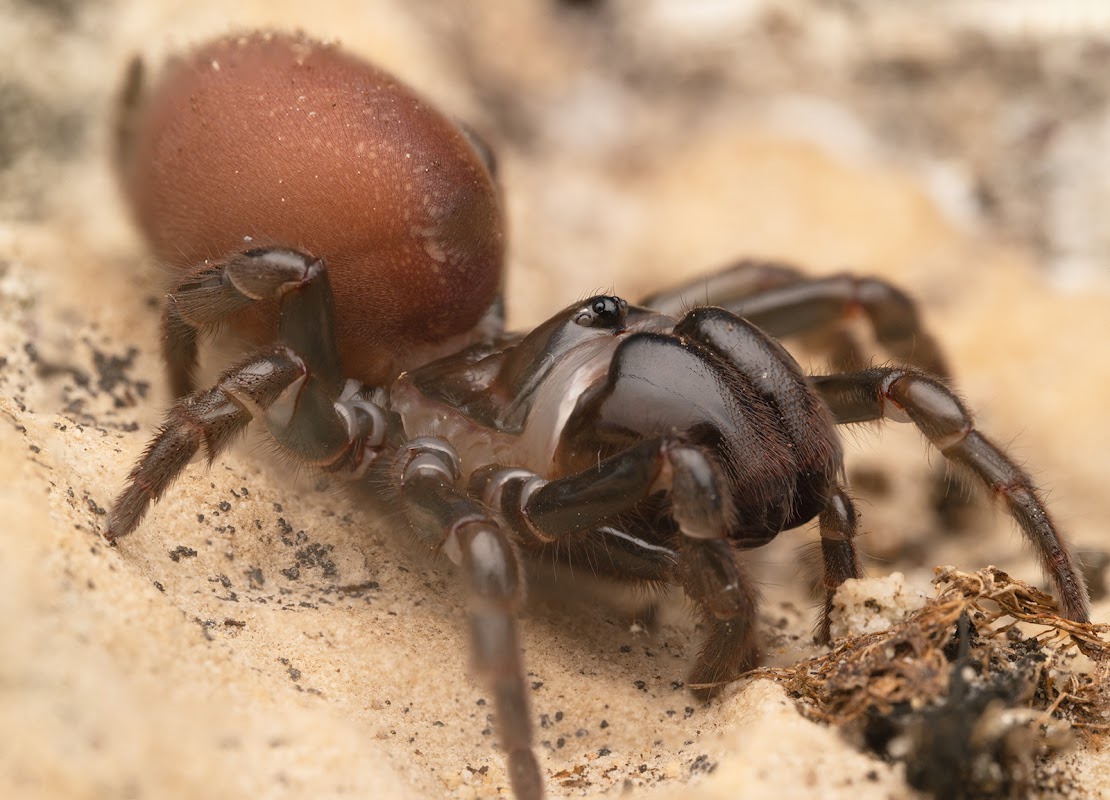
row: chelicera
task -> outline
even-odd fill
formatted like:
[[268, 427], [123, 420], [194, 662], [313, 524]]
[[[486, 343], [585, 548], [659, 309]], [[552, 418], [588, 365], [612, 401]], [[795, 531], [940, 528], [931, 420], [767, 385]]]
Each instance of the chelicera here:
[[[401, 510], [418, 540], [453, 560], [466, 583], [476, 672], [490, 686], [514, 795], [523, 800], [543, 797], [514, 618], [522, 595], [521, 559], [553, 560], [636, 584], [678, 583], [704, 616], [707, 634], [687, 683], [698, 696], [708, 698], [759, 660], [755, 623], [758, 594], [740, 552], [770, 542], [780, 532], [818, 519], [826, 595], [817, 637], [827, 641], [832, 594], [843, 581], [862, 574], [855, 544], [858, 518], [846, 488], [838, 425], [880, 419], [911, 421], [945, 457], [1000, 498], [1038, 556], [1069, 619], [1088, 620], [1087, 593], [1072, 556], [1029, 476], [973, 426], [971, 415], [948, 387], [943, 359], [906, 295], [881, 280], [843, 276], [817, 279], [776, 264], [746, 262], [634, 304], [606, 294], [571, 304], [530, 333], [504, 332], [500, 299], [503, 240], [492, 162], [483, 146], [386, 73], [332, 47], [285, 35], [255, 34], [212, 41], [172, 65], [141, 104], [133, 81], [119, 130], [124, 187], [157, 258], [178, 271], [163, 314], [163, 347], [176, 400], [109, 514], [105, 535], [111, 541], [128, 533], [202, 448], [211, 461], [255, 418], [289, 455], [359, 485], [387, 508]], [[863, 314], [883, 348], [902, 365], [806, 376], [778, 338], [834, 331], [849, 314]], [[208, 388], [196, 389], [193, 374], [200, 335], [229, 324], [257, 346]]]

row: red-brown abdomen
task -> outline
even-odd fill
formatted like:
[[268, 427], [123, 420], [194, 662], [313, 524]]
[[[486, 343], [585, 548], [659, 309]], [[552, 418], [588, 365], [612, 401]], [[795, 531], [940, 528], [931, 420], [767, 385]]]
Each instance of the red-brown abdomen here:
[[[123, 161], [125, 188], [139, 223], [159, 259], [181, 274], [202, 263], [251, 247], [281, 245], [302, 250], [326, 260], [335, 294], [341, 354], [350, 376], [380, 384], [405, 365], [405, 352], [467, 331], [483, 316], [499, 290], [504, 247], [501, 214], [493, 179], [461, 130], [389, 74], [334, 47], [291, 35], [256, 34], [215, 40], [168, 66], [135, 120], [132, 148]], [[274, 337], [276, 306], [267, 305], [235, 318], [234, 328], [257, 341]]]

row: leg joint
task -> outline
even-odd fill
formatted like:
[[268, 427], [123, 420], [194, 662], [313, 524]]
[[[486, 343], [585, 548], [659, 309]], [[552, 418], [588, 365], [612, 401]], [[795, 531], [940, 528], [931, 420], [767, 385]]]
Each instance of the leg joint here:
[[938, 449], [943, 451], [963, 441], [974, 427], [970, 415], [951, 391], [941, 381], [918, 372], [902, 370], [893, 370], [882, 382], [881, 399], [884, 417], [900, 421], [912, 421]]
[[515, 604], [520, 586], [516, 557], [507, 541], [495, 522], [487, 517], [475, 516], [461, 519], [450, 529], [444, 548], [450, 558], [452, 549], [457, 548], [461, 564], [466, 571], [469, 585], [476, 599], [497, 604]]
[[397, 458], [397, 468], [402, 485], [415, 478], [423, 476], [441, 478], [445, 484], [453, 484], [460, 476], [460, 461], [457, 451], [445, 441], [435, 437], [426, 436], [412, 439], [399, 452]]
[[529, 470], [518, 468], [504, 468], [492, 467], [475, 473], [472, 477], [470, 489], [487, 507], [497, 510], [523, 533], [530, 534], [536, 543], [549, 543], [555, 541], [557, 537], [544, 531], [532, 521], [528, 513], [528, 504], [535, 493], [549, 482]]
[[257, 248], [234, 256], [228, 260], [224, 270], [225, 279], [240, 293], [251, 300], [259, 300], [272, 297], [278, 297], [318, 277], [323, 269], [323, 261], [297, 251], [283, 248]]
[[730, 497], [721, 471], [714, 462], [702, 449], [679, 442], [665, 441], [662, 448], [666, 465], [659, 478], [663, 480], [669, 478], [672, 501], [672, 513], [685, 537], [703, 540], [726, 538], [733, 517]]
[[820, 532], [822, 539], [834, 541], [849, 542], [856, 536], [857, 515], [854, 505], [848, 495], [839, 489], [829, 499], [820, 516]]

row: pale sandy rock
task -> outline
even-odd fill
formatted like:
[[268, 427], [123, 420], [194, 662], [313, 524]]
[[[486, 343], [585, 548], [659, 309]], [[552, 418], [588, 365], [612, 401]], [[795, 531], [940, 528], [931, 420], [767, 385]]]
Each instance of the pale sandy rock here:
[[837, 590], [832, 615], [832, 638], [855, 636], [887, 630], [924, 605], [927, 596], [924, 591], [907, 585], [905, 577], [901, 572], [894, 572], [887, 576], [848, 580]]

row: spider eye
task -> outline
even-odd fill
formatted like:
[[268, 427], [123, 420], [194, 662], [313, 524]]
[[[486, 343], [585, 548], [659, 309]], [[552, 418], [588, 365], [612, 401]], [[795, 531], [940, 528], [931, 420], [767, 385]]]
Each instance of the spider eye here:
[[616, 329], [622, 327], [627, 316], [628, 304], [624, 299], [614, 296], [598, 296], [588, 301], [584, 307], [579, 310], [574, 319], [577, 324], [584, 327]]

